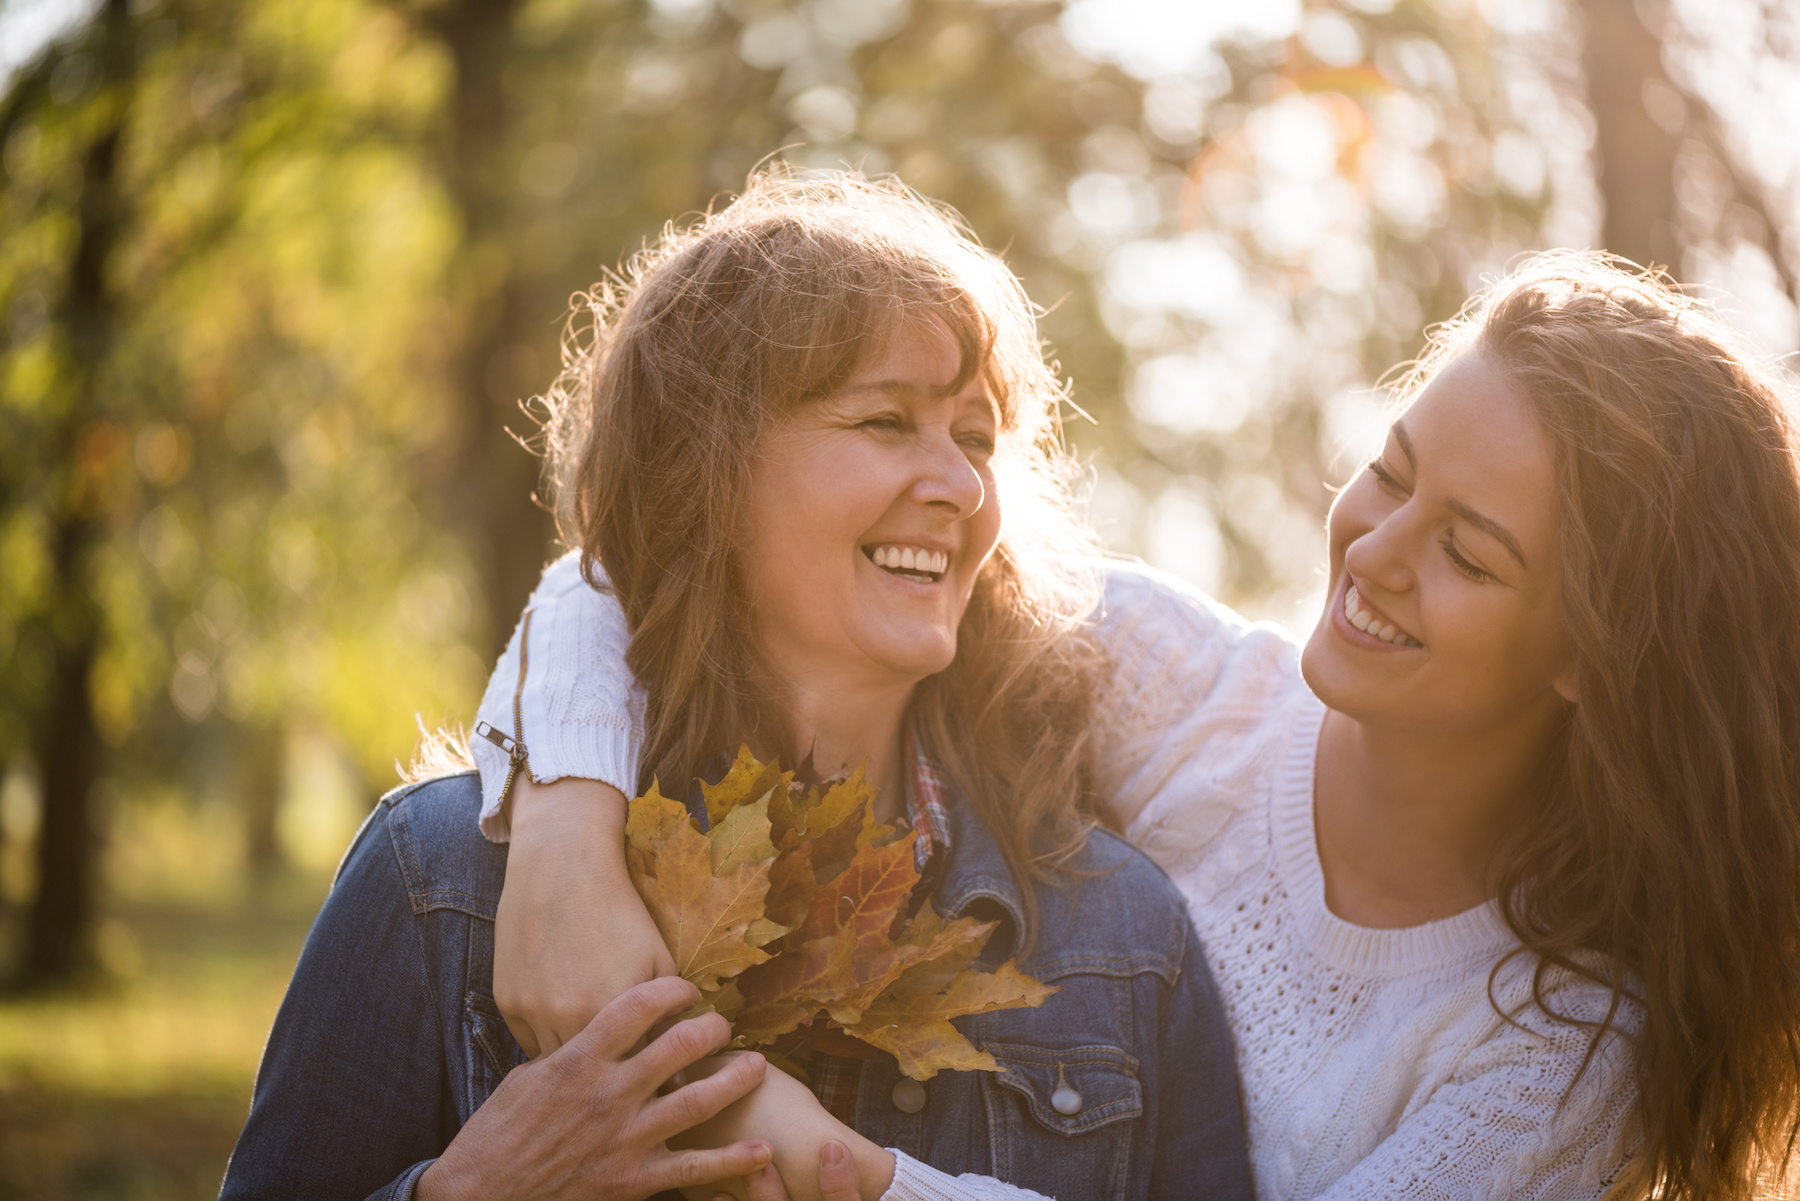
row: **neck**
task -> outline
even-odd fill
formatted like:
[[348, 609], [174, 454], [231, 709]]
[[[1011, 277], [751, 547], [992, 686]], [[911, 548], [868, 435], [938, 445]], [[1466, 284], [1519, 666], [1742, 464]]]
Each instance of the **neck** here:
[[1441, 730], [1399, 729], [1359, 721], [1337, 711], [1328, 712], [1320, 737], [1315, 784], [1315, 829], [1329, 908], [1347, 922], [1377, 928], [1401, 928], [1452, 916], [1493, 898], [1504, 857], [1524, 831], [1541, 781], [1541, 766], [1554, 744], [1564, 715], [1550, 705], [1502, 729], [1484, 728], [1478, 736], [1459, 737]]
[[796, 763], [811, 754], [813, 766], [822, 778], [844, 769], [864, 768], [869, 786], [875, 790], [875, 812], [878, 820], [890, 822], [904, 811], [902, 748], [903, 723], [914, 688], [913, 684], [877, 686], [835, 685], [796, 685], [789, 681], [783, 698]]

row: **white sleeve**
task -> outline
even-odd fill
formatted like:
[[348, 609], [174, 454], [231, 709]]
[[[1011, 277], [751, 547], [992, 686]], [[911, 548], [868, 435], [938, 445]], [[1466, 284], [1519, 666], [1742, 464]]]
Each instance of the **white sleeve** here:
[[[1124, 827], [1179, 767], [1219, 734], [1264, 721], [1271, 707], [1298, 687], [1297, 650], [1275, 627], [1253, 625], [1184, 583], [1141, 565], [1109, 560], [1104, 599], [1095, 616], [1097, 635], [1115, 668], [1100, 697], [1095, 735], [1102, 795], [1110, 797]], [[644, 694], [624, 665], [630, 634], [613, 594], [590, 587], [581, 575], [579, 554], [573, 551], [548, 566], [530, 604], [528, 669], [521, 680], [520, 652], [523, 618], [496, 667], [481, 704], [477, 720], [525, 744], [530, 775], [538, 783], [568, 777], [597, 779], [633, 796], [643, 741]], [[504, 750], [478, 736], [471, 743], [483, 786], [482, 831], [495, 842], [508, 838], [503, 793], [509, 762]]]
[[1265, 741], [1249, 737], [1306, 694], [1299, 674], [1297, 646], [1278, 626], [1251, 622], [1181, 580], [1136, 563], [1108, 561], [1104, 599], [1095, 616], [1095, 632], [1113, 667], [1097, 701], [1094, 733], [1099, 793], [1110, 801], [1121, 828], [1126, 828], [1183, 766], [1195, 761], [1221, 766], [1243, 748]]
[[[1607, 1035], [1579, 1080], [1574, 1078], [1585, 1056], [1592, 1030], [1553, 1021], [1533, 1008], [1515, 1015], [1520, 1025], [1476, 1048], [1451, 1079], [1402, 1115], [1396, 1129], [1320, 1193], [1314, 1201], [1354, 1201], [1375, 1196], [1396, 1201], [1600, 1201], [1628, 1163], [1638, 1145], [1632, 1046], [1637, 1017], [1630, 1009], [1623, 1016], [1628, 1033]], [[1605, 1014], [1604, 992], [1587, 987], [1548, 998], [1576, 1018], [1599, 1021]]]
[[[622, 610], [613, 595], [590, 586], [582, 576], [579, 552], [571, 552], [548, 566], [491, 677], [476, 718], [524, 745], [530, 777], [540, 783], [568, 777], [600, 780], [633, 797], [643, 740], [644, 694], [624, 664], [630, 636]], [[509, 834], [503, 794], [510, 765], [506, 751], [482, 736], [470, 739], [482, 786], [481, 829], [491, 841], [505, 842]]]
[[896, 1159], [895, 1175], [892, 1183], [882, 1197], [882, 1201], [1054, 1201], [1041, 1194], [987, 1177], [966, 1174], [953, 1177], [918, 1161], [897, 1150], [890, 1148]]

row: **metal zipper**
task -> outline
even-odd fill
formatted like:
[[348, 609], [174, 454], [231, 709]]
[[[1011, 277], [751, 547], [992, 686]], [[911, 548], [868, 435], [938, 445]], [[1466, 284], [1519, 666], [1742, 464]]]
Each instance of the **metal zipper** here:
[[527, 609], [523, 615], [520, 639], [520, 666], [518, 680], [513, 700], [514, 722], [514, 735], [509, 737], [485, 721], [477, 724], [476, 734], [498, 747], [508, 756], [509, 766], [501, 797], [503, 803], [509, 796], [518, 772], [528, 764], [528, 751], [523, 739], [522, 720], [522, 696], [528, 664], [529, 630], [533, 609]]

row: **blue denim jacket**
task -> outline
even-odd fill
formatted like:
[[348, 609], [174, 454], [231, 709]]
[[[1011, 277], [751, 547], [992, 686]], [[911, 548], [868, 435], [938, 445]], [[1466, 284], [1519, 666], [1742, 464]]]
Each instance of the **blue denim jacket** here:
[[[924, 1109], [904, 1114], [892, 1100], [899, 1073], [891, 1056], [877, 1056], [861, 1072], [856, 1119], [861, 1134], [947, 1172], [989, 1175], [1068, 1201], [1150, 1198], [1247, 1198], [1252, 1195], [1229, 1032], [1182, 897], [1150, 861], [1109, 833], [1095, 831], [1074, 861], [1066, 884], [1038, 889], [1039, 937], [1019, 967], [1062, 988], [1039, 1009], [1009, 1010], [959, 1019], [956, 1025], [1003, 1066], [1000, 1072], [943, 1072], [927, 1083]], [[417, 1178], [512, 1068], [525, 1061], [492, 999], [493, 920], [504, 877], [506, 847], [486, 842], [478, 832], [479, 786], [472, 772], [403, 787], [385, 796], [358, 833], [313, 926], [259, 1066], [250, 1114], [227, 1168], [221, 1199], [329, 1198], [409, 1201]], [[1002, 920], [982, 959], [990, 966], [1012, 954], [1022, 918], [1020, 893], [991, 834], [965, 802], [951, 803], [951, 859], [933, 902], [942, 913]], [[1080, 1094], [1079, 1109], [1064, 1115], [1051, 1102], [1060, 1080]]]

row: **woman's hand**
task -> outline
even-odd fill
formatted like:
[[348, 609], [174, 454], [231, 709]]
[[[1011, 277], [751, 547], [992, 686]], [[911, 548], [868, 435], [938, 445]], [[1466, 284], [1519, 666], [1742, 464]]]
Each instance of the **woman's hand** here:
[[760, 1055], [739, 1054], [704, 1077], [659, 1097], [656, 1091], [677, 1073], [726, 1044], [730, 1033], [726, 1020], [713, 1013], [678, 1023], [635, 1055], [630, 1052], [655, 1025], [685, 1010], [698, 999], [698, 990], [684, 980], [663, 978], [632, 988], [605, 1008], [582, 1032], [553, 1054], [513, 1070], [420, 1178], [414, 1194], [422, 1201], [503, 1198], [522, 1201], [580, 1198], [584, 1201], [636, 1201], [664, 1190], [741, 1177], [771, 1162], [771, 1147], [762, 1140], [740, 1140], [712, 1150], [669, 1150], [667, 1139], [711, 1118], [759, 1085], [767, 1066]]
[[[862, 1201], [856, 1161], [841, 1143], [833, 1140], [826, 1143], [822, 1150], [818, 1178], [819, 1190], [823, 1201]], [[747, 1179], [747, 1201], [790, 1201], [779, 1173], [772, 1164], [751, 1173]], [[713, 1201], [732, 1201], [729, 1192], [716, 1195]]]
[[[769, 1067], [760, 1086], [710, 1120], [687, 1131], [677, 1141], [680, 1146], [718, 1145], [732, 1140], [759, 1139], [773, 1146], [773, 1164], [792, 1201], [837, 1201], [837, 1194], [822, 1194], [820, 1168], [828, 1143], [839, 1142], [851, 1162], [850, 1179], [869, 1182], [858, 1195], [862, 1201], [878, 1201], [894, 1179], [895, 1157], [830, 1115], [807, 1087], [778, 1068]], [[722, 1191], [740, 1201], [760, 1201], [745, 1181], [734, 1181], [722, 1188], [683, 1189], [691, 1201], [712, 1201]], [[741, 1052], [706, 1059], [688, 1072], [689, 1080], [731, 1069]], [[841, 1186], [842, 1168], [832, 1176]]]
[[582, 1031], [602, 1008], [630, 988], [651, 979], [674, 974], [673, 960], [630, 880], [623, 855], [626, 800], [617, 789], [597, 781], [571, 778], [537, 785], [522, 771], [512, 786], [509, 860], [495, 926], [494, 997], [519, 1047], [533, 1059], [551, 1053]]

